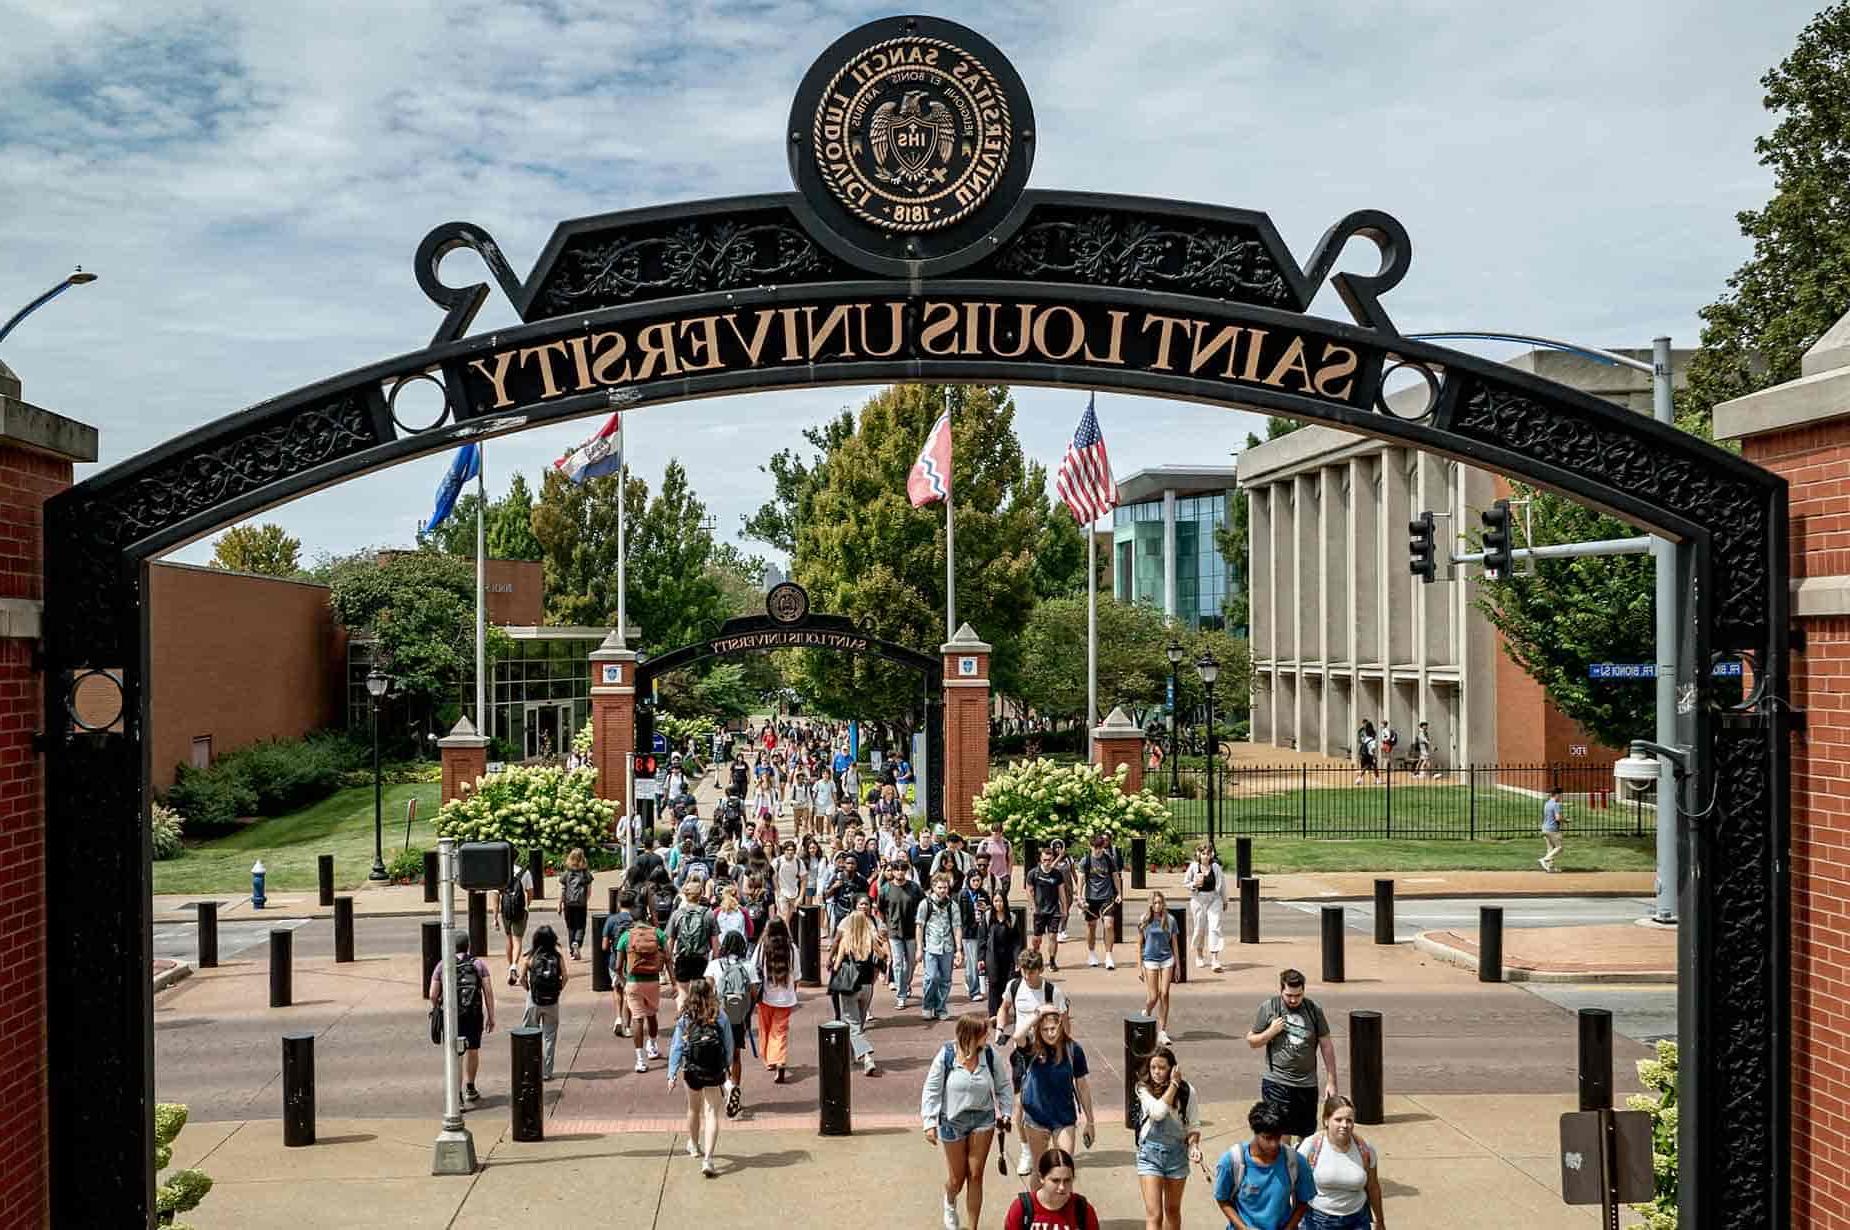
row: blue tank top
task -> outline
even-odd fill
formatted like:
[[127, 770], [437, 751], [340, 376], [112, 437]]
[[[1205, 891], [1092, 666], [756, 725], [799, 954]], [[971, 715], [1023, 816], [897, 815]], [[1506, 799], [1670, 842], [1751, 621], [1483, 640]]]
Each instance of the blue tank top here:
[[1173, 938], [1169, 929], [1171, 924], [1168, 917], [1152, 921], [1141, 929], [1142, 939], [1142, 960], [1159, 962], [1172, 959], [1174, 954]]

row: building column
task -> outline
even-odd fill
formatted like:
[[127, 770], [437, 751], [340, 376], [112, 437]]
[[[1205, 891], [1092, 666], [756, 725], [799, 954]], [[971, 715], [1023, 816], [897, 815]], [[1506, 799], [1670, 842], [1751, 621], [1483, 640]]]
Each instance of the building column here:
[[[1275, 623], [1271, 616], [1272, 591], [1271, 510], [1269, 486], [1248, 487], [1248, 568], [1245, 582], [1248, 601], [1249, 638], [1255, 658], [1269, 663], [1276, 661]], [[1249, 738], [1252, 743], [1272, 742], [1276, 726], [1273, 708], [1277, 691], [1272, 682], [1275, 674], [1268, 677], [1264, 692], [1252, 698], [1252, 721]]]
[[993, 647], [978, 638], [968, 623], [961, 624], [953, 638], [940, 646], [943, 662], [945, 763], [943, 767], [945, 820], [952, 830], [970, 835], [976, 831], [973, 801], [988, 779], [990, 700], [989, 662]]
[[1163, 492], [1163, 606], [1165, 617], [1173, 621], [1177, 614], [1176, 503], [1176, 493], [1172, 488]]
[[618, 802], [620, 810], [628, 810], [631, 758], [634, 752], [636, 691], [635, 684], [636, 652], [628, 648], [620, 632], [614, 629], [589, 657], [591, 676], [590, 696], [593, 743], [591, 762], [597, 773], [598, 797]]
[[1142, 790], [1144, 778], [1144, 732], [1130, 720], [1121, 707], [1114, 707], [1104, 722], [1093, 730], [1094, 763], [1108, 775], [1114, 775], [1121, 765], [1128, 769], [1122, 788], [1126, 794]]
[[478, 733], [467, 715], [461, 717], [449, 734], [437, 741], [441, 760], [440, 805], [467, 795], [486, 774], [489, 738]]
[[1271, 516], [1271, 599], [1270, 618], [1273, 627], [1274, 667], [1273, 746], [1295, 748], [1297, 733], [1295, 726], [1295, 662], [1291, 667], [1291, 684], [1286, 683], [1287, 672], [1280, 664], [1291, 661], [1295, 653], [1294, 617], [1297, 575], [1294, 551], [1296, 510], [1292, 498], [1292, 485], [1288, 479], [1269, 485]]

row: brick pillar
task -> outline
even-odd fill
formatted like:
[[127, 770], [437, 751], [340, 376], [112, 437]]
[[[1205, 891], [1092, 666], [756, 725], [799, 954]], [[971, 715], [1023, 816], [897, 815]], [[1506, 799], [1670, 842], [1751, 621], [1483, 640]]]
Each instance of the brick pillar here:
[[1846, 679], [1850, 679], [1850, 316], [1843, 318], [1806, 354], [1800, 379], [1716, 407], [1716, 438], [1741, 440], [1744, 457], [1788, 478], [1794, 626], [1805, 635], [1805, 649], [1792, 655], [1791, 703], [1807, 717], [1792, 746], [1791, 892], [1792, 1082], [1792, 1224], [1815, 1230], [1850, 1230], [1850, 1163], [1843, 1148], [1842, 1127], [1850, 1084], [1850, 920], [1842, 906], [1850, 897], [1850, 866], [1843, 854], [1850, 841], [1850, 787], [1841, 768], [1850, 758], [1850, 710], [1845, 701]]
[[941, 646], [944, 664], [944, 764], [941, 768], [944, 784], [945, 820], [952, 830], [972, 835], [976, 830], [973, 802], [988, 778], [990, 702], [989, 663], [993, 646], [979, 640], [967, 622], [960, 626], [952, 640]]
[[438, 740], [442, 771], [440, 804], [459, 797], [486, 774], [489, 739], [478, 734], [467, 715], [461, 717], [449, 735]]
[[598, 796], [623, 804], [627, 801], [635, 731], [635, 684], [636, 652], [627, 648], [621, 635], [614, 630], [590, 656], [593, 745], [591, 762], [597, 771]]
[[1114, 707], [1104, 722], [1093, 731], [1093, 762], [1107, 774], [1115, 774], [1120, 765], [1128, 766], [1128, 773], [1122, 788], [1128, 794], [1142, 789], [1144, 774], [1144, 732], [1133, 723], [1120, 707]]
[[[42, 676], [33, 666], [33, 651], [41, 636], [43, 586], [42, 507], [47, 499], [71, 486], [74, 461], [96, 460], [96, 429], [22, 401], [20, 381], [0, 362], [0, 847], [7, 851], [4, 891], [11, 905], [0, 920], [0, 951], [7, 953], [8, 988], [0, 1000], [0, 1226], [40, 1226], [46, 1220], [44, 939], [45, 919], [42, 891], [45, 887], [43, 762], [33, 745], [34, 733], [44, 728], [46, 709]], [[51, 889], [62, 892], [69, 886], [60, 880]]]

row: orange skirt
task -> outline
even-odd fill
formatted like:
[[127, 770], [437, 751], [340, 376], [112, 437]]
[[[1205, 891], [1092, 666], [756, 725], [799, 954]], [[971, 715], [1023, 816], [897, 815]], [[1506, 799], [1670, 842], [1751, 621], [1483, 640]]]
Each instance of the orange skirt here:
[[790, 1019], [794, 1011], [792, 1007], [777, 1007], [761, 1002], [757, 1005], [759, 1038], [762, 1059], [767, 1070], [789, 1065], [789, 1052]]

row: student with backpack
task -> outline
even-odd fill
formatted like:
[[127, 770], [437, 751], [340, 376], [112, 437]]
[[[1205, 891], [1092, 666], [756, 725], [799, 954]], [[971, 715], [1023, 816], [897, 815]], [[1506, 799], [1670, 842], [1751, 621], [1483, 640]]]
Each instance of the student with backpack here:
[[629, 927], [616, 942], [617, 969], [622, 981], [629, 1015], [633, 1025], [632, 1031], [635, 1053], [635, 1071], [646, 1073], [648, 1060], [660, 1058], [657, 1040], [662, 977], [668, 962], [668, 940], [666, 931], [643, 921]]
[[930, 892], [917, 909], [917, 949], [923, 956], [923, 1017], [926, 1021], [951, 1019], [948, 1007], [955, 966], [962, 960], [962, 924], [958, 906], [951, 900], [952, 876], [941, 874], [932, 879]]
[[721, 938], [718, 957], [707, 966], [704, 976], [714, 987], [719, 1000], [722, 1018], [728, 1026], [732, 1041], [728, 1078], [724, 1085], [725, 1113], [727, 1118], [736, 1118], [742, 1110], [742, 1066], [744, 1051], [750, 1043], [751, 1019], [758, 992], [756, 971], [747, 959], [745, 937], [737, 931], [726, 931]]
[[567, 854], [564, 872], [560, 878], [559, 890], [563, 916], [568, 935], [570, 957], [579, 961], [585, 938], [589, 898], [594, 878], [588, 866], [588, 860], [582, 848], [575, 848]]
[[1138, 1104], [1136, 1171], [1145, 1208], [1145, 1230], [1181, 1230], [1181, 1208], [1191, 1165], [1202, 1162], [1199, 1098], [1195, 1089], [1180, 1078], [1174, 1051], [1160, 1046], [1148, 1059], [1144, 1076], [1135, 1087]]
[[569, 976], [559, 950], [556, 933], [550, 925], [541, 925], [536, 929], [531, 949], [521, 962], [521, 982], [529, 993], [522, 1024], [529, 1028], [537, 1026], [542, 1032], [542, 1078], [549, 1081], [553, 1077], [559, 1019], [560, 996]]
[[1053, 1006], [1042, 1006], [1033, 1018], [1030, 1029], [1031, 1049], [1022, 1079], [1020, 1098], [1021, 1131], [1028, 1144], [1030, 1156], [1039, 1157], [1050, 1148], [1072, 1150], [1076, 1139], [1090, 1150], [1095, 1138], [1095, 1113], [1089, 1086], [1089, 1064], [1083, 1047], [1072, 1038], [1069, 1015]]
[[878, 1071], [867, 1029], [874, 989], [880, 967], [889, 956], [886, 940], [880, 933], [869, 910], [854, 909], [837, 927], [828, 956], [828, 989], [832, 996], [835, 1018], [849, 1024], [851, 1049], [866, 1075], [875, 1076]]
[[1167, 1030], [1173, 974], [1179, 955], [1179, 939], [1167, 909], [1166, 900], [1161, 891], [1151, 891], [1145, 915], [1138, 927], [1139, 960], [1138, 967], [1140, 980], [1144, 982], [1146, 999], [1144, 1012], [1158, 1020], [1158, 1044], [1169, 1045], [1171, 1040]]
[[508, 966], [508, 985], [517, 985], [519, 976], [519, 964], [533, 890], [532, 874], [518, 860], [506, 886], [491, 898], [496, 928], [505, 934], [505, 954]]
[[1005, 1223], [1005, 1230], [1099, 1230], [1100, 1224], [1096, 1210], [1074, 1190], [1075, 1161], [1070, 1151], [1054, 1148], [1042, 1154], [1037, 1163], [1040, 1182], [1032, 1191], [1023, 1191], [1011, 1205]]
[[[486, 961], [470, 954], [467, 932], [455, 936], [455, 953], [458, 1012], [457, 1034], [464, 1044], [464, 1079], [463, 1100], [468, 1103], [479, 1102], [481, 1096], [476, 1087], [483, 1033], [492, 1033], [495, 1021], [495, 1009], [491, 975]], [[432, 970], [428, 993], [429, 1000], [438, 1011], [442, 1011], [443, 971], [440, 966]], [[442, 1040], [439, 1032], [434, 1037], [440, 1044]]]
[[1015, 977], [1018, 960], [1025, 942], [1020, 929], [1016, 925], [1005, 893], [990, 889], [983, 928], [983, 957], [984, 977], [987, 984], [987, 1003], [990, 1015], [998, 1020], [998, 1029], [1003, 1028], [1000, 1015], [1005, 989]]
[[1232, 1230], [1292, 1230], [1299, 1225], [1317, 1191], [1311, 1168], [1292, 1150], [1284, 1145], [1285, 1125], [1281, 1110], [1273, 1103], [1262, 1101], [1254, 1103], [1247, 1116], [1252, 1139], [1234, 1144], [1220, 1159], [1215, 1173], [1213, 1196]]
[[623, 936], [634, 923], [637, 898], [634, 890], [626, 887], [619, 891], [617, 912], [606, 917], [599, 940], [599, 959], [604, 960], [608, 965], [615, 1018], [612, 1030], [614, 1036], [629, 1037], [631, 1030], [631, 1016], [625, 981], [619, 971], [618, 946]]
[[727, 1026], [712, 981], [698, 977], [683, 987], [681, 1010], [670, 1045], [668, 1072], [670, 1089], [685, 1075], [687, 1087], [687, 1154], [702, 1158], [701, 1173], [709, 1179], [717, 1174], [712, 1157], [719, 1133], [720, 1095], [733, 1060], [733, 1033]]
[[1317, 1192], [1300, 1227], [1307, 1230], [1385, 1230], [1377, 1153], [1355, 1133], [1355, 1109], [1352, 1100], [1339, 1094], [1326, 1098], [1322, 1108], [1322, 1129], [1300, 1144], [1297, 1149], [1313, 1178]]
[[921, 1114], [926, 1142], [942, 1148], [947, 1172], [941, 1208], [945, 1230], [959, 1230], [956, 1203], [959, 1192], [964, 1193], [971, 1228], [980, 1225], [985, 1171], [997, 1130], [1006, 1132], [1014, 1112], [1011, 1084], [1003, 1073], [995, 1048], [986, 1043], [989, 1021], [981, 1013], [968, 1013], [957, 1018], [954, 1043], [946, 1043], [929, 1069], [921, 1096]]
[[1221, 922], [1228, 895], [1228, 879], [1212, 844], [1204, 841], [1197, 845], [1194, 859], [1185, 871], [1184, 886], [1189, 892], [1187, 911], [1190, 925], [1190, 946], [1193, 950], [1197, 970], [1211, 963], [1213, 972], [1222, 973], [1221, 953], [1223, 944]]
[[788, 925], [781, 919], [773, 918], [768, 925], [754, 957], [755, 978], [760, 988], [757, 1026], [762, 1042], [762, 1061], [773, 1076], [773, 1083], [785, 1083], [789, 1051], [790, 1017], [798, 1005], [796, 955]]
[[969, 1003], [977, 1003], [983, 999], [982, 980], [990, 905], [981, 873], [972, 868], [962, 882], [956, 894], [959, 929], [961, 934], [965, 984]]
[[[910, 865], [902, 856], [885, 863], [877, 890], [877, 910], [891, 953], [890, 982], [894, 991], [894, 1009], [903, 1012], [910, 996], [913, 972], [920, 953], [917, 941], [918, 922], [924, 895], [919, 885], [912, 880]], [[926, 1019], [933, 1019], [928, 1005]]]
[[701, 902], [705, 883], [704, 879], [690, 882], [682, 888], [682, 901], [669, 919], [667, 931], [672, 946], [671, 981], [677, 992], [685, 984], [703, 976], [706, 966], [714, 954], [717, 931], [712, 912]]

